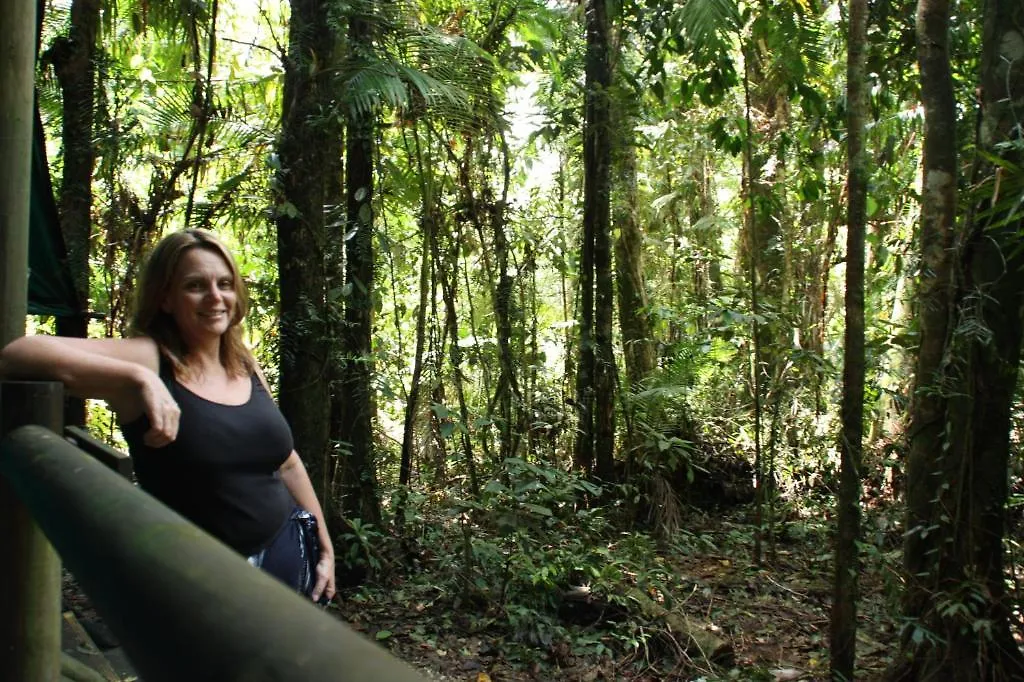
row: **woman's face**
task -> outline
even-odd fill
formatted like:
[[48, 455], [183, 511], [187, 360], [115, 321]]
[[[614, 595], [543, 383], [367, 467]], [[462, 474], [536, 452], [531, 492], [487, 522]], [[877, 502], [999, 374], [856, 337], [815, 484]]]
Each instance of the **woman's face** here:
[[178, 263], [163, 305], [163, 310], [172, 315], [187, 345], [192, 346], [221, 336], [231, 327], [237, 305], [236, 282], [231, 269], [223, 257], [215, 251], [200, 247], [193, 247], [185, 251]]

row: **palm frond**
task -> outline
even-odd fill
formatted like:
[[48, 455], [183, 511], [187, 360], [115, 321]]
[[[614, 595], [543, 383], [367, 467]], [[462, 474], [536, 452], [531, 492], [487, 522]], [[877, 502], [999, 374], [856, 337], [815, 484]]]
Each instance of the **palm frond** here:
[[409, 93], [396, 65], [382, 61], [373, 61], [349, 72], [342, 89], [342, 101], [354, 116], [371, 115], [385, 105], [396, 108], [408, 107], [409, 103]]
[[694, 49], [701, 53], [717, 52], [730, 43], [730, 36], [738, 35], [742, 27], [742, 19], [735, 0], [690, 0], [682, 6], [679, 15], [680, 25], [691, 41]]
[[162, 35], [176, 35], [194, 19], [198, 24], [206, 23], [209, 19], [209, 3], [199, 0], [169, 0], [158, 2], [147, 0], [123, 0], [109, 3], [105, 12], [101, 13], [103, 20], [101, 28], [105, 34], [113, 34], [122, 25], [129, 26], [134, 34], [140, 34], [151, 30]]
[[151, 100], [143, 100], [139, 105], [147, 123], [153, 125], [165, 132], [179, 132], [191, 126], [194, 120], [192, 109], [193, 95], [191, 88], [181, 87], [168, 87], [161, 89], [157, 97]]

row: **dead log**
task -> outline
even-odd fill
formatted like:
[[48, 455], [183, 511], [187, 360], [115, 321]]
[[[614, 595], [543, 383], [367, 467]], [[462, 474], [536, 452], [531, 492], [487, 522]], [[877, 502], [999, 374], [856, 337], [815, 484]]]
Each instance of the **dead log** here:
[[700, 624], [694, 624], [684, 612], [668, 610], [637, 588], [632, 588], [627, 591], [628, 598], [636, 603], [640, 612], [648, 621], [661, 621], [669, 631], [681, 638], [685, 650], [689, 656], [699, 656], [711, 662], [723, 663], [731, 659], [733, 651], [730, 643], [722, 639]]
[[[685, 613], [668, 609], [654, 601], [640, 589], [631, 588], [626, 591], [626, 599], [613, 603], [598, 597], [585, 587], [573, 587], [564, 593], [560, 615], [565, 619], [578, 623], [591, 625], [601, 622], [639, 617], [651, 624], [656, 624], [672, 635], [690, 657], [699, 657], [713, 663], [728, 664], [731, 660], [734, 650], [729, 642], [719, 637], [701, 624], [692, 622]], [[627, 609], [622, 603], [635, 603], [635, 609]]]

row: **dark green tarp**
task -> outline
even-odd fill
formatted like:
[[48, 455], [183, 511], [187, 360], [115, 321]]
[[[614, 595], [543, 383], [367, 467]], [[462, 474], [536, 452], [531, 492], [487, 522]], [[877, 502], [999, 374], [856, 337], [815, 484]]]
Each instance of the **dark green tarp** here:
[[[31, 168], [31, 201], [30, 210], [28, 306], [29, 314], [62, 316], [76, 316], [84, 313], [83, 306], [79, 302], [67, 264], [67, 252], [61, 229], [48, 166], [44, 133], [37, 104], [35, 108]], [[37, 0], [37, 19], [36, 52], [38, 58], [42, 33], [45, 0]]]
[[30, 211], [28, 312], [32, 314], [62, 316], [73, 316], [81, 314], [82, 310], [67, 265], [65, 245], [60, 228], [58, 212], [50, 179], [45, 148], [45, 139], [39, 114], [37, 110], [35, 116], [31, 174], [31, 206]]

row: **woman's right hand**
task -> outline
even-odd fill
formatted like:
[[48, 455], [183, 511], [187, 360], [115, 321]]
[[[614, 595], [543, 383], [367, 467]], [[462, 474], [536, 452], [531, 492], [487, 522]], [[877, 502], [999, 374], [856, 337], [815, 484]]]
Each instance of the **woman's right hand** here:
[[0, 350], [0, 376], [18, 379], [51, 380], [63, 382], [68, 393], [81, 398], [105, 400], [117, 415], [120, 423], [129, 423], [144, 414], [149, 418], [151, 426], [143, 441], [150, 447], [162, 447], [175, 440], [178, 432], [180, 410], [159, 374], [160, 356], [156, 343], [148, 337], [135, 337], [124, 339], [83, 339], [70, 337], [30, 336], [16, 339]]
[[144, 411], [149, 420], [150, 428], [144, 436], [143, 440], [146, 445], [152, 448], [164, 447], [176, 439], [179, 427], [180, 409], [170, 393], [166, 385], [158, 374], [146, 368], [142, 368], [142, 379], [140, 383], [140, 395]]

